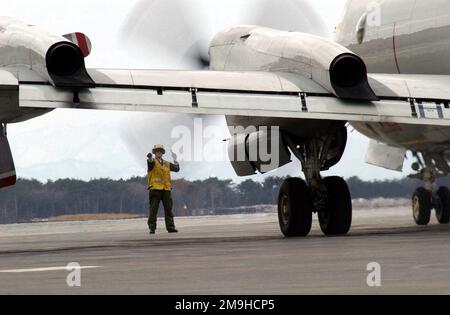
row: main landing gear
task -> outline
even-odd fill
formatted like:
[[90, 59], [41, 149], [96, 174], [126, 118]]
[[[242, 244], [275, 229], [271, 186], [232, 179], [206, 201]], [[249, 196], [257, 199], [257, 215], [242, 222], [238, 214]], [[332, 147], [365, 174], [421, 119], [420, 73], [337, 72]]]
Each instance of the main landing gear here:
[[410, 177], [415, 178], [423, 181], [425, 185], [417, 189], [414, 194], [412, 200], [413, 216], [416, 224], [421, 226], [428, 225], [431, 219], [431, 213], [432, 209], [435, 209], [436, 217], [440, 224], [450, 224], [450, 190], [446, 187], [437, 187], [436, 182], [438, 177], [447, 176], [450, 172], [450, 168], [445, 160], [446, 159], [439, 155], [434, 156], [420, 155], [417, 152], [415, 155], [417, 162], [413, 164], [413, 169], [419, 173]]
[[347, 140], [347, 129], [343, 126], [337, 133], [313, 139], [305, 143], [299, 144], [289, 136], [285, 136], [286, 142], [295, 155], [302, 163], [306, 181], [299, 178], [289, 178], [283, 184], [279, 193], [278, 206], [279, 222], [282, 233], [287, 237], [300, 237], [307, 236], [311, 230], [313, 213], [317, 213], [322, 231], [325, 235], [330, 236], [344, 235], [348, 233], [351, 227], [352, 219], [352, 201], [348, 186], [341, 177], [332, 177], [322, 178], [320, 172], [329, 168], [339, 162], [344, 152]]

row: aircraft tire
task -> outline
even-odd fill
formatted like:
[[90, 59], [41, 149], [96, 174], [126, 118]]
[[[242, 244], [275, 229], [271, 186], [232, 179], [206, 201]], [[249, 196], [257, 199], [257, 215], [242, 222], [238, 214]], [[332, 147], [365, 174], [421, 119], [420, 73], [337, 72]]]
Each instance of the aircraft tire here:
[[440, 209], [436, 209], [436, 217], [440, 224], [446, 224], [450, 223], [450, 190], [446, 187], [440, 187], [437, 193], [439, 197], [441, 202], [441, 206]]
[[412, 200], [413, 216], [415, 221], [417, 225], [424, 226], [429, 224], [431, 218], [432, 200], [432, 195], [429, 191], [422, 187], [416, 190], [413, 196]]
[[322, 180], [327, 190], [328, 198], [326, 211], [322, 211], [318, 213], [321, 230], [327, 236], [331, 236], [346, 235], [350, 230], [352, 222], [352, 204], [351, 195], [347, 183], [340, 177], [328, 177]]
[[312, 203], [307, 184], [301, 178], [290, 178], [285, 180], [280, 190], [278, 201], [278, 210], [279, 222], [282, 233], [287, 237], [305, 237], [310, 233], [312, 224]]

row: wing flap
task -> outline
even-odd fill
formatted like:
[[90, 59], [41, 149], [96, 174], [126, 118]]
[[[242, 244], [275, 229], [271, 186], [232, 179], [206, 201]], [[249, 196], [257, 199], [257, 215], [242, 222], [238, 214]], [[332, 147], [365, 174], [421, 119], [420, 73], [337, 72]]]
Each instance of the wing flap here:
[[57, 90], [50, 86], [34, 85], [20, 85], [20, 106], [35, 108], [72, 108], [123, 111], [160, 112], [241, 116], [290, 118], [305, 119], [376, 122], [383, 122], [424, 125], [450, 125], [450, 110], [442, 105], [436, 105], [436, 112], [442, 112], [442, 115], [417, 115], [420, 111], [420, 104], [411, 104], [406, 100], [385, 100], [368, 103], [347, 102], [331, 96], [312, 96], [306, 95], [239, 92], [175, 90], [165, 90], [161, 95], [157, 89], [104, 88], [86, 89], [79, 93], [79, 103], [73, 103], [73, 92]]
[[391, 98], [410, 98], [422, 100], [450, 100], [450, 76], [442, 75], [408, 75], [386, 74], [369, 74], [369, 80], [370, 84], [377, 95], [382, 98], [384, 97]]

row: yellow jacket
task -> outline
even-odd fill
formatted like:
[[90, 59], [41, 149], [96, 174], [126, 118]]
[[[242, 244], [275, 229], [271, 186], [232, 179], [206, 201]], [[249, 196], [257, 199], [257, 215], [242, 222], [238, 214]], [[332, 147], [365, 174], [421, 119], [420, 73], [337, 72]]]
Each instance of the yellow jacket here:
[[174, 165], [166, 161], [161, 164], [159, 161], [155, 160], [151, 163], [149, 163], [148, 180], [148, 190], [160, 190], [171, 191], [172, 187], [171, 182], [171, 171], [179, 171], [179, 165]]

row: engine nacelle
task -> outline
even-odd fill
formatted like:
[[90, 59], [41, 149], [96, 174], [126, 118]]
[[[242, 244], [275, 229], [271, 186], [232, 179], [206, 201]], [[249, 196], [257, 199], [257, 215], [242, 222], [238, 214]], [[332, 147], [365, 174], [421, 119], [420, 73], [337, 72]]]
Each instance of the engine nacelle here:
[[63, 37], [51, 34], [36, 27], [11, 18], [0, 17], [0, 65], [7, 67], [25, 66], [33, 70], [57, 87], [91, 87], [95, 84], [90, 77], [86, 70], [83, 52], [77, 45]]
[[290, 52], [288, 56], [293, 55], [292, 58], [311, 65], [311, 73], [303, 74], [309, 76], [316, 82], [337, 96], [344, 99], [366, 100], [370, 101], [379, 100], [368, 83], [367, 69], [363, 60], [358, 56], [346, 48], [334, 42], [324, 38], [304, 33], [294, 33], [291, 40], [288, 40], [288, 44], [287, 48]]
[[330, 40], [309, 34], [297, 33], [295, 35], [296, 40], [289, 45], [296, 45], [296, 51], [297, 57], [307, 63], [311, 64], [311, 77], [316, 82], [339, 97], [345, 99], [367, 100], [371, 101], [379, 99], [369, 85], [366, 65], [361, 58], [346, 48]]
[[274, 71], [295, 73], [312, 80], [338, 97], [346, 99], [365, 100], [379, 100], [368, 83], [367, 69], [363, 60], [348, 49], [326, 38], [304, 33], [280, 31], [256, 26], [241, 26], [232, 28], [218, 34], [213, 40], [210, 47], [211, 65], [211, 70], [244, 71]]
[[240, 133], [232, 135], [229, 143], [228, 152], [230, 161], [235, 171], [238, 176], [247, 176], [254, 175], [258, 171], [261, 173], [266, 173], [279, 168], [291, 162], [291, 155], [284, 142], [281, 134], [278, 129], [273, 128], [270, 131], [262, 130], [250, 133]]

